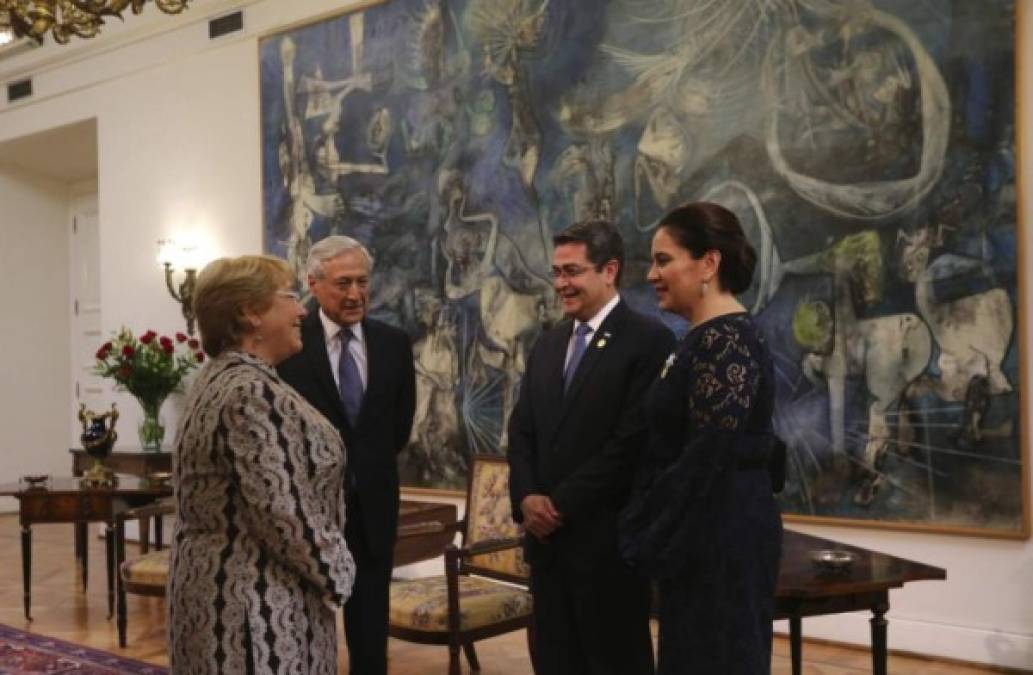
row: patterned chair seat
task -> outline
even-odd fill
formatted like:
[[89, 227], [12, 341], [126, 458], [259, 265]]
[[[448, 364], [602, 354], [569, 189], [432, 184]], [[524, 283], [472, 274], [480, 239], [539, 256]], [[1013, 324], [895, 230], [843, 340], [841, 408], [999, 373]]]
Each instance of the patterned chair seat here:
[[168, 578], [170, 555], [170, 549], [162, 549], [125, 562], [121, 566], [122, 577], [127, 584], [135, 586], [148, 586], [164, 588]]
[[[459, 577], [460, 631], [468, 631], [519, 617], [528, 617], [532, 610], [532, 597], [526, 589], [478, 577], [466, 575]], [[447, 578], [442, 576], [392, 582], [390, 597], [390, 621], [392, 625], [419, 631], [436, 632], [448, 632], [448, 611]]]

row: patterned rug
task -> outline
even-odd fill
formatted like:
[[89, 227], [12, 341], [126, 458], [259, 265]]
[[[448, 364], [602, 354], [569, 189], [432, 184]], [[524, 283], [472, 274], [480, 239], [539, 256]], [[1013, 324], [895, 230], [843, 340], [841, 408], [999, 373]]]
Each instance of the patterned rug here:
[[58, 675], [68, 673], [80, 675], [167, 675], [167, 669], [135, 660], [118, 657], [112, 654], [41, 635], [25, 632], [0, 624], [0, 675]]

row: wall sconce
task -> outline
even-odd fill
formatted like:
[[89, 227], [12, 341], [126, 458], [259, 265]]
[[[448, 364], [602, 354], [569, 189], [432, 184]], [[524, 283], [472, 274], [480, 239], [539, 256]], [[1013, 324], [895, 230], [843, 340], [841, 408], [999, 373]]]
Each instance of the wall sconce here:
[[[172, 239], [158, 240], [159, 251], [158, 260], [164, 267], [165, 281], [169, 292], [174, 299], [181, 304], [182, 313], [186, 323], [188, 335], [194, 336], [195, 315], [193, 308], [193, 298], [198, 266], [198, 247], [194, 245], [181, 245]], [[174, 274], [177, 267], [182, 268], [184, 275], [183, 281], [177, 287], [174, 280]]]

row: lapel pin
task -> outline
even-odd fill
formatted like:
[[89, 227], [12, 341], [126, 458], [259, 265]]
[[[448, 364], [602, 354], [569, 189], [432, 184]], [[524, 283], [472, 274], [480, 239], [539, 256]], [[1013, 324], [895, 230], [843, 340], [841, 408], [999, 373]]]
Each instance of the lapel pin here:
[[607, 341], [611, 336], [611, 332], [605, 331], [602, 336], [596, 343], [596, 348], [601, 349], [605, 347], [607, 343]]
[[673, 351], [668, 357], [665, 362], [661, 371], [660, 376], [661, 379], [664, 379], [668, 373], [669, 370], [673, 365], [676, 359], [676, 355]]

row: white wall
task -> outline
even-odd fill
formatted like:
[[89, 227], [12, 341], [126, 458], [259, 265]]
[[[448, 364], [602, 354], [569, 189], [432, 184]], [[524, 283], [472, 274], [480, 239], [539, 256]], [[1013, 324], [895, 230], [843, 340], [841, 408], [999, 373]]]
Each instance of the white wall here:
[[[0, 482], [16, 481], [21, 475], [32, 473], [67, 474], [69, 468], [67, 412], [72, 401], [69, 387], [70, 349], [68, 290], [68, 188], [63, 184], [18, 170], [0, 167], [0, 308], [4, 308], [0, 324]], [[13, 500], [4, 500], [0, 508], [12, 508]]]
[[[205, 9], [228, 4], [200, 1], [168, 32], [136, 44], [131, 39], [91, 59], [88, 53], [66, 63], [51, 53], [20, 57], [20, 63], [38, 59], [44, 69], [37, 83], [37, 102], [0, 110], [0, 141], [89, 117], [98, 118], [99, 172], [103, 279], [102, 294], [105, 330], [123, 325], [167, 331], [181, 328], [178, 307], [168, 297], [155, 261], [156, 241], [186, 226], [198, 226], [208, 231], [218, 252], [229, 254], [260, 251], [261, 235], [257, 34], [340, 7], [329, 0], [302, 2], [268, 0], [246, 3], [246, 35], [209, 44], [204, 34]], [[945, 567], [948, 581], [915, 583], [891, 595], [890, 647], [1020, 668], [1033, 668], [1033, 543], [811, 526], [801, 530]], [[868, 643], [866, 615], [805, 620], [805, 635]], [[1033, 147], [1025, 135], [1022, 193], [1033, 195]], [[18, 444], [2, 444], [5, 460], [15, 467], [32, 456]], [[1022, 72], [1033, 73], [1033, 40], [1023, 40]], [[121, 400], [126, 430], [135, 426], [133, 401]], [[1033, 257], [1029, 209], [1024, 236], [1027, 266]], [[1033, 36], [1033, 11], [1027, 11], [1020, 32]], [[1033, 292], [1026, 288], [1024, 315], [1033, 313]], [[1033, 105], [1028, 94], [1022, 106], [1029, 128]], [[12, 398], [11, 381], [3, 378], [3, 397]], [[51, 319], [41, 308], [28, 307], [41, 321]]]
[[[187, 14], [194, 22], [167, 33], [117, 49], [104, 48], [97, 57], [81, 56], [66, 62], [42, 49], [21, 56], [8, 73], [0, 66], [0, 81], [30, 74], [34, 76], [34, 102], [0, 108], [0, 142], [92, 117], [97, 118], [99, 155], [98, 170], [101, 253], [101, 298], [105, 334], [125, 325], [138, 332], [149, 328], [165, 333], [184, 329], [178, 305], [169, 297], [157, 258], [157, 241], [188, 229], [205, 231], [215, 254], [239, 254], [261, 250], [261, 235], [257, 34], [277, 25], [298, 22], [298, 3], [267, 2], [249, 5], [246, 20], [254, 32], [246, 38], [234, 37], [209, 42], [204, 13]], [[109, 394], [123, 412], [118, 425], [124, 432], [135, 429], [141, 414], [133, 398], [112, 388]], [[305, 2], [310, 10], [325, 12], [341, 3]], [[166, 403], [165, 422], [174, 422], [174, 412], [181, 400]], [[30, 66], [35, 60], [43, 64], [38, 78]], [[228, 3], [202, 2], [196, 6], [214, 5], [221, 7]]]

